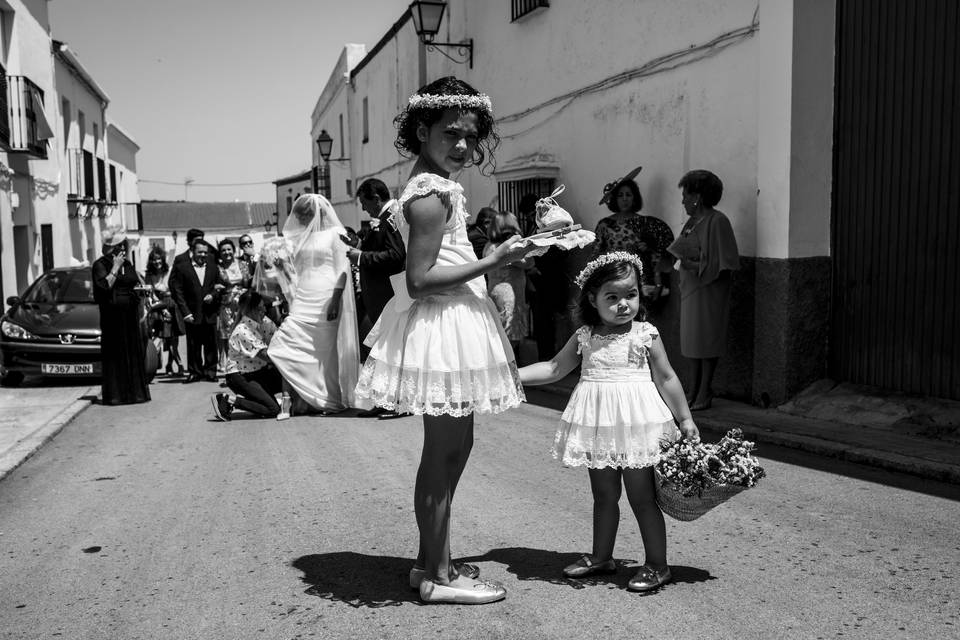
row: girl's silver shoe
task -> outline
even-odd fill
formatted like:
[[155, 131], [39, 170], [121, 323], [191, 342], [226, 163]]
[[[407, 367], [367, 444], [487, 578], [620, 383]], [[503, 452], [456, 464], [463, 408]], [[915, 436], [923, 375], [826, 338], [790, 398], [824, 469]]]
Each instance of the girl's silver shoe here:
[[671, 570], [668, 566], [660, 570], [656, 570], [646, 565], [642, 565], [636, 574], [628, 583], [627, 588], [633, 591], [650, 591], [661, 587], [669, 582], [672, 578]]

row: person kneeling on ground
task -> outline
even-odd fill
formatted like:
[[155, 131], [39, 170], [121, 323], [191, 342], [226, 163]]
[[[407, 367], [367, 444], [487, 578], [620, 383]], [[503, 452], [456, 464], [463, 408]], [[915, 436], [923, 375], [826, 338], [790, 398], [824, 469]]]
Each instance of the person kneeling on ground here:
[[220, 421], [230, 421], [234, 410], [239, 409], [259, 416], [273, 418], [280, 412], [280, 406], [274, 397], [282, 388], [281, 376], [269, 361], [267, 348], [277, 327], [266, 315], [266, 305], [262, 296], [254, 290], [246, 290], [238, 299], [238, 321], [229, 335], [225, 382], [233, 394], [218, 393], [211, 398], [215, 415]]

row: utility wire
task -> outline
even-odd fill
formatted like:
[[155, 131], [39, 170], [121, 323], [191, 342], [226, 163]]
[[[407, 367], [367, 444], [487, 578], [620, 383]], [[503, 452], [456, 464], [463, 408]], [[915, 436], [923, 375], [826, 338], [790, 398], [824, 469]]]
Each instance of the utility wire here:
[[[226, 187], [243, 186], [266, 185], [273, 184], [272, 180], [264, 182], [254, 182], [232, 183], [202, 183], [192, 182], [186, 183], [191, 187]], [[168, 185], [181, 187], [185, 185], [184, 181], [175, 182], [169, 181], [148, 180], [140, 178], [138, 181], [144, 183]]]

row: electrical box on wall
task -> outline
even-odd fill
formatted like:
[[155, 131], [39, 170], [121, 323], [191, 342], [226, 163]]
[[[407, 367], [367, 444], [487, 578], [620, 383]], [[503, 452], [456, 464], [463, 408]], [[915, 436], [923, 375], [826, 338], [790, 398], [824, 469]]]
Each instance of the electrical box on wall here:
[[15, 192], [10, 194], [11, 200], [11, 208], [15, 209], [19, 207], [20, 201], [19, 194]]

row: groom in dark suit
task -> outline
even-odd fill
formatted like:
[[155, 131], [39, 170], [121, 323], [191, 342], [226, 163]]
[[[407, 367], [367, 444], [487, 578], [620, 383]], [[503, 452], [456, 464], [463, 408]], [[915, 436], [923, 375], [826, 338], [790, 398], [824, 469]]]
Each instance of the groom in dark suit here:
[[210, 262], [209, 245], [201, 237], [194, 238], [190, 250], [190, 260], [175, 261], [170, 273], [169, 284], [172, 297], [183, 320], [187, 343], [187, 357], [189, 374], [184, 382], [191, 383], [203, 379], [215, 382], [217, 362], [216, 335], [216, 325], [220, 302], [220, 292], [225, 289], [227, 284], [222, 278], [217, 264]]
[[[402, 272], [405, 267], [406, 252], [402, 237], [397, 229], [388, 219], [396, 208], [397, 202], [391, 198], [387, 186], [380, 179], [372, 178], [364, 181], [357, 189], [357, 196], [362, 208], [372, 219], [370, 232], [362, 239], [359, 248], [347, 247], [348, 258], [359, 266], [361, 297], [369, 323], [364, 325], [371, 328], [380, 316], [385, 306], [394, 293], [389, 276]], [[398, 417], [396, 414], [378, 408], [359, 413], [362, 417], [377, 415], [381, 418]], [[369, 350], [361, 344], [361, 353], [364, 359]], [[366, 336], [368, 329], [360, 334], [361, 343]]]

